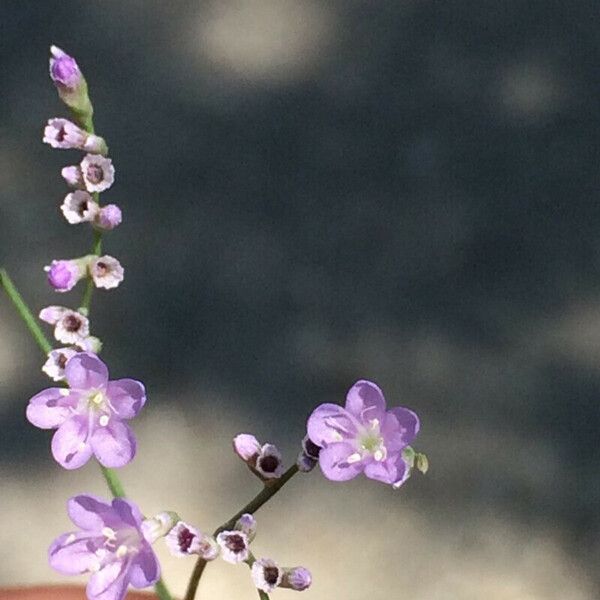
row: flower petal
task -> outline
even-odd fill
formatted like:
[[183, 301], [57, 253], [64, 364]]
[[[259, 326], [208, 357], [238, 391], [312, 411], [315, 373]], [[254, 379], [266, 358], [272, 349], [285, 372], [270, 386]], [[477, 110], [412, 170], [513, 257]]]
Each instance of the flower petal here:
[[373, 419], [382, 420], [384, 415], [386, 406], [385, 399], [381, 390], [376, 384], [366, 380], [358, 380], [347, 393], [345, 409], [357, 418], [363, 423]]
[[63, 307], [52, 305], [54, 306], [49, 306], [41, 310], [39, 314], [39, 319], [54, 326], [63, 315], [67, 309]]
[[110, 400], [111, 405], [120, 419], [129, 419], [135, 417], [144, 405], [146, 401], [146, 395], [144, 386], [141, 382], [131, 379], [119, 379], [108, 383], [106, 393]]
[[62, 466], [67, 469], [75, 469], [80, 467], [88, 461], [92, 454], [92, 448], [87, 438], [88, 430], [88, 426], [86, 418], [81, 416], [75, 416], [65, 422], [61, 425], [53, 436], [51, 445], [52, 453], [56, 461]]
[[360, 462], [349, 464], [347, 458], [355, 452], [355, 448], [350, 444], [342, 442], [329, 445], [321, 450], [319, 458], [319, 464], [324, 475], [328, 479], [334, 481], [345, 481], [355, 478], [363, 469], [364, 465]]
[[327, 403], [319, 406], [315, 409], [308, 419], [307, 428], [308, 434], [311, 440], [319, 446], [323, 446], [333, 443], [356, 437], [356, 427], [350, 414], [341, 406], [334, 404]]
[[131, 527], [134, 527], [139, 529], [144, 518], [141, 512], [136, 504], [123, 498], [115, 498], [112, 502], [112, 507], [114, 511], [115, 515], [117, 515], [121, 522]]
[[91, 353], [78, 353], [67, 362], [65, 369], [65, 377], [70, 387], [74, 389], [84, 390], [91, 389], [104, 389], [108, 381], [108, 370], [105, 364], [95, 355]]
[[156, 583], [160, 576], [160, 566], [156, 556], [150, 547], [148, 547], [137, 554], [132, 561], [130, 572], [130, 582], [133, 587], [140, 588], [148, 587]]
[[97, 563], [97, 559], [94, 553], [102, 544], [103, 538], [92, 535], [88, 532], [77, 532], [75, 533], [67, 533], [62, 535], [53, 541], [48, 551], [49, 563], [51, 567], [60, 572], [67, 575], [75, 575], [82, 574], [90, 570]]
[[107, 521], [115, 521], [114, 517], [110, 518], [110, 513], [113, 512], [112, 505], [101, 498], [88, 494], [83, 494], [71, 498], [67, 504], [67, 511], [73, 523], [83, 530], [100, 531], [103, 527], [113, 525]]
[[392, 484], [397, 488], [410, 476], [410, 469], [400, 455], [382, 462], [372, 462], [365, 467], [365, 474], [368, 478], [388, 484]]
[[48, 429], [57, 428], [67, 420], [72, 413], [70, 409], [76, 407], [79, 399], [79, 395], [64, 388], [49, 388], [40, 392], [31, 398], [27, 407], [26, 412], [27, 419], [35, 426], [44, 429]]
[[91, 576], [86, 589], [87, 596], [89, 600], [121, 600], [126, 596], [129, 579], [128, 574], [129, 564], [129, 560], [118, 560], [107, 565]]
[[392, 432], [400, 435], [402, 447], [411, 443], [418, 433], [420, 428], [420, 421], [417, 415], [412, 411], [403, 407], [396, 407], [387, 411], [382, 429], [382, 434], [386, 437]]
[[91, 443], [94, 453], [99, 462], [105, 467], [114, 468], [121, 467], [127, 464], [134, 458], [136, 451], [136, 440], [133, 433], [127, 425], [116, 419], [112, 419], [106, 426], [96, 428], [93, 433]]

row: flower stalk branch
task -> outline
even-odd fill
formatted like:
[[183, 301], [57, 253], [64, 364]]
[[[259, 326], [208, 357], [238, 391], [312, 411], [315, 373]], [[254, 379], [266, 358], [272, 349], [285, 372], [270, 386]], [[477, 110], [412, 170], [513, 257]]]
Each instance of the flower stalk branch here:
[[[215, 530], [213, 535], [216, 536], [223, 531], [232, 529], [240, 517], [244, 514], [253, 514], [263, 506], [267, 502], [299, 471], [298, 466], [294, 464], [284, 472], [282, 476], [271, 484], [265, 487], [245, 506], [227, 521]], [[200, 580], [206, 566], [207, 561], [200, 557], [197, 561], [189, 581], [184, 600], [194, 600]], [[268, 600], [268, 596], [263, 592], [259, 590], [260, 597]]]

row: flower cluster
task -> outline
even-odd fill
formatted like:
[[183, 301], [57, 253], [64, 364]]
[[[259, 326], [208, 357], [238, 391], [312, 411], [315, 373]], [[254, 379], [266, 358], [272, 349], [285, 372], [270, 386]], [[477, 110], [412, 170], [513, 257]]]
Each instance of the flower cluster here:
[[[67, 511], [78, 530], [59, 536], [49, 548], [49, 562], [57, 571], [72, 575], [88, 574], [87, 596], [89, 600], [124, 600], [129, 585], [141, 589], [155, 584], [160, 600], [171, 600], [160, 579], [160, 566], [151, 544], [163, 537], [171, 554], [180, 557], [196, 556], [202, 573], [203, 563], [220, 558], [231, 564], [246, 563], [261, 597], [281, 587], [302, 592], [312, 584], [312, 575], [305, 567], [282, 567], [270, 557], [256, 558], [251, 549], [258, 528], [253, 514], [297, 472], [309, 473], [318, 464], [326, 479], [346, 482], [363, 472], [367, 477], [399, 488], [415, 470], [427, 472], [428, 459], [410, 446], [419, 431], [420, 422], [414, 411], [401, 407], [388, 409], [381, 389], [374, 382], [359, 380], [347, 393], [345, 406], [329, 403], [318, 406], [309, 417], [297, 461], [285, 471], [281, 452], [273, 443], [261, 443], [253, 434], [241, 433], [233, 438], [233, 450], [264, 486], [256, 498], [210, 536], [181, 519], [176, 513], [163, 512], [146, 519], [134, 503], [118, 496], [110, 502], [85, 493], [69, 499]], [[119, 226], [122, 216], [118, 205], [100, 205], [99, 193], [110, 188], [114, 180], [114, 169], [105, 140], [94, 133], [86, 80], [74, 59], [55, 46], [51, 48], [50, 75], [62, 100], [68, 106], [77, 124], [61, 117], [49, 120], [42, 140], [54, 148], [79, 150], [86, 153], [78, 165], [63, 168], [62, 175], [71, 190], [60, 208], [69, 224], [90, 223], [96, 234], [92, 252], [76, 259], [54, 260], [45, 268], [50, 285], [58, 292], [69, 292], [82, 280], [87, 279], [87, 287], [80, 308], [51, 305], [41, 310], [39, 318], [54, 327], [54, 337], [63, 345], [50, 351], [42, 370], [60, 386], [43, 389], [29, 400], [25, 416], [37, 428], [55, 430], [50, 447], [55, 460], [65, 469], [77, 469], [94, 457], [100, 464], [115, 496], [124, 495], [112, 469], [123, 467], [135, 458], [137, 441], [127, 422], [137, 416], [146, 403], [145, 386], [132, 378], [110, 379], [107, 365], [98, 357], [103, 343], [90, 333], [89, 302], [93, 287], [113, 289], [123, 280], [123, 269], [117, 259], [99, 252], [102, 233]], [[186, 600], [193, 599], [197, 579], [186, 595]], [[49, 345], [40, 331], [44, 352]], [[33, 331], [30, 312], [27, 321]]]

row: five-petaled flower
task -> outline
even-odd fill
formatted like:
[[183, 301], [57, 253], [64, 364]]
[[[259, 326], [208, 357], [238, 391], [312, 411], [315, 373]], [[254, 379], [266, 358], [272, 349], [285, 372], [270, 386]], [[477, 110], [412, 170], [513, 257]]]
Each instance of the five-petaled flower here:
[[383, 394], [379, 387], [372, 382], [361, 380], [354, 384], [347, 394], [345, 408], [335, 404], [323, 404], [316, 408], [309, 418], [307, 426], [309, 436], [313, 443], [322, 448], [319, 454], [319, 463], [324, 476], [333, 481], [345, 481], [353, 478], [362, 472], [369, 478], [399, 487], [410, 476], [410, 469], [403, 457], [403, 451], [412, 441], [419, 431], [419, 420], [416, 414], [407, 408], [398, 407], [387, 410]]
[[129, 426], [122, 421], [135, 417], [146, 402], [145, 388], [141, 382], [131, 379], [109, 381], [108, 368], [95, 354], [81, 352], [69, 359], [65, 367], [64, 376], [69, 388], [54, 387], [46, 389], [32, 397], [27, 408], [27, 418], [34, 425], [43, 429], [57, 429], [52, 440], [52, 453], [57, 462], [67, 469], [75, 469], [86, 463], [93, 454], [104, 467], [122, 467], [134, 458], [136, 450], [136, 440]]
[[87, 587], [87, 596], [89, 600], [121, 600], [126, 596], [128, 584], [138, 588], [145, 588], [157, 582], [160, 576], [160, 567], [156, 556], [149, 542], [144, 536], [141, 525], [143, 520], [142, 514], [135, 504], [122, 498], [117, 498], [109, 502], [91, 495], [79, 495], [70, 499], [67, 506], [70, 518], [80, 531], [64, 534], [56, 539], [49, 548], [49, 562], [52, 567], [63, 574], [72, 575], [91, 574]]

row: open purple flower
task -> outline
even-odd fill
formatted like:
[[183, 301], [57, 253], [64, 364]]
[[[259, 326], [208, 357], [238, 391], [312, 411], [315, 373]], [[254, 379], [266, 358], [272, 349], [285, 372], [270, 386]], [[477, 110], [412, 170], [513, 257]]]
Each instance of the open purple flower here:
[[353, 478], [362, 472], [369, 478], [399, 487], [410, 476], [410, 468], [404, 460], [402, 451], [412, 442], [419, 430], [419, 420], [416, 414], [407, 408], [398, 407], [387, 410], [383, 393], [375, 383], [360, 379], [348, 392], [345, 407], [329, 403], [321, 405], [315, 409], [309, 418], [307, 427], [310, 440], [322, 448], [319, 454], [319, 463], [324, 476], [333, 481], [345, 481]]
[[46, 389], [32, 397], [27, 408], [27, 418], [34, 425], [43, 429], [57, 429], [52, 440], [52, 453], [57, 462], [67, 469], [75, 469], [85, 464], [93, 454], [104, 467], [123, 467], [132, 460], [136, 451], [136, 440], [129, 426], [122, 421], [135, 417], [146, 402], [145, 388], [141, 382], [131, 379], [108, 380], [108, 368], [96, 355], [84, 352], [77, 354], [68, 360], [63, 373], [70, 389], [57, 387]]
[[49, 548], [49, 563], [56, 570], [64, 574], [71, 575], [92, 574], [86, 588], [88, 600], [121, 600], [125, 597], [129, 583], [136, 588], [145, 588], [157, 582], [160, 576], [160, 566], [148, 540], [144, 536], [141, 526], [143, 517], [137, 506], [128, 500], [117, 498], [109, 502], [91, 495], [78, 495], [68, 501], [67, 508], [70, 518], [80, 531], [64, 534], [56, 539]]

